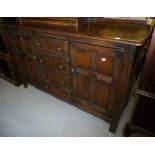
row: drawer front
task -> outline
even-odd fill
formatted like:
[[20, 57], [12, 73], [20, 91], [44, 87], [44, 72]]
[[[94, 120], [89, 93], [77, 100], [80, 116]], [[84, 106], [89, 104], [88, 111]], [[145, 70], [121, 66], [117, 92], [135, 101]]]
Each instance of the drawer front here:
[[42, 65], [46, 67], [50, 70], [55, 71], [61, 73], [69, 73], [69, 63], [66, 62], [66, 60], [59, 58], [46, 55], [41, 55], [41, 58], [39, 60], [41, 64]]
[[36, 40], [36, 45], [37, 49], [45, 53], [57, 55], [60, 55], [69, 56], [68, 43], [68, 41], [67, 40], [63, 40], [51, 38], [45, 37], [37, 37]]
[[52, 85], [46, 84], [44, 88], [47, 92], [51, 94], [56, 96], [56, 97], [69, 101], [73, 100], [72, 99], [72, 93], [71, 92], [59, 87]]
[[53, 82], [57, 84], [67, 88], [71, 88], [71, 77], [68, 75], [65, 76], [65, 75], [54, 72], [49, 71], [45, 69], [44, 70], [42, 74], [42, 78], [51, 82]]
[[101, 74], [107, 75], [108, 76], [112, 76], [113, 74], [114, 63], [115, 55], [111, 48], [106, 48], [98, 46], [81, 44], [80, 43], [76, 45], [76, 52], [75, 63], [78, 68], [81, 68], [90, 71], [94, 70], [94, 65], [95, 67], [95, 72]]

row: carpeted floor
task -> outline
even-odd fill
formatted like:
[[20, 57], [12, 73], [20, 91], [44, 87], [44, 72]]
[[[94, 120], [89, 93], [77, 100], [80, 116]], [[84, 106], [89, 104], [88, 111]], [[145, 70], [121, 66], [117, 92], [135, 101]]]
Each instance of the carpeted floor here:
[[34, 137], [39, 136], [43, 137], [52, 136], [56, 137], [57, 136], [67, 137], [71, 136], [76, 137], [76, 136], [85, 137], [101, 137], [122, 136], [122, 131], [125, 124], [129, 119], [130, 117], [134, 99], [131, 98], [128, 105], [125, 109], [121, 118], [119, 124], [117, 131], [115, 134], [109, 132], [109, 124], [102, 120], [69, 104], [66, 103], [44, 92], [30, 85], [27, 90], [22, 86], [16, 87], [0, 78], [0, 136], [8, 136], [6, 137], [19, 136], [25, 137], [29, 136]]

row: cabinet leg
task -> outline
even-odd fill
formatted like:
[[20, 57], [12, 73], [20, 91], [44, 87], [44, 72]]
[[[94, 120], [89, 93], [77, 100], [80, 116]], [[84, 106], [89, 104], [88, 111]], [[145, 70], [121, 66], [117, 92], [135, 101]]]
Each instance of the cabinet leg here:
[[131, 127], [131, 123], [129, 122], [127, 122], [124, 127], [123, 130], [122, 136], [125, 137], [130, 137], [130, 136], [132, 133], [133, 128]]
[[117, 116], [115, 116], [119, 118], [114, 118], [116, 119], [113, 118], [112, 122], [110, 124], [109, 131], [115, 134], [117, 129], [120, 117], [120, 114], [119, 117]]
[[28, 88], [28, 83], [23, 83], [24, 87], [27, 88]]
[[115, 134], [117, 127], [117, 125], [110, 124], [109, 131]]

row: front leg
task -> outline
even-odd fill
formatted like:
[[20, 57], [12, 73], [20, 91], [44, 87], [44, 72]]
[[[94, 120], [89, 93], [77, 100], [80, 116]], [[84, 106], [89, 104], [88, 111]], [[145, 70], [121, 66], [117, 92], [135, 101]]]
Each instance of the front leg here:
[[28, 83], [24, 82], [23, 84], [25, 88], [28, 88]]

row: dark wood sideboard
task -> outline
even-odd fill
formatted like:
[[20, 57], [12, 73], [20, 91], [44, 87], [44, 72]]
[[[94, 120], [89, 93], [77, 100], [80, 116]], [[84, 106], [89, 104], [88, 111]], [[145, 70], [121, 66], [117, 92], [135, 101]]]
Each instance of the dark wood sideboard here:
[[152, 36], [152, 38], [151, 43], [146, 58], [142, 72], [140, 77], [139, 84], [138, 88], [136, 94], [137, 92], [136, 98], [137, 98], [131, 119], [125, 126], [123, 135], [126, 136], [155, 136], [155, 125], [153, 122], [155, 115], [155, 29]]
[[[115, 133], [123, 109], [127, 103], [134, 82], [136, 78], [143, 58], [149, 45], [152, 30], [151, 26], [144, 23], [134, 22], [134, 23], [123, 20], [114, 20], [101, 18], [97, 20], [93, 20], [92, 18], [86, 18], [83, 20], [79, 20], [79, 18], [69, 18], [69, 22], [65, 19], [61, 18], [60, 23], [57, 18], [38, 18], [24, 18], [18, 18], [18, 22], [10, 24], [4, 24], [0, 26], [2, 31], [8, 35], [11, 46], [18, 68], [20, 75], [25, 87], [27, 87], [29, 83], [59, 98], [88, 112], [109, 122], [110, 124], [110, 131]], [[70, 27], [68, 23], [73, 23]]]

